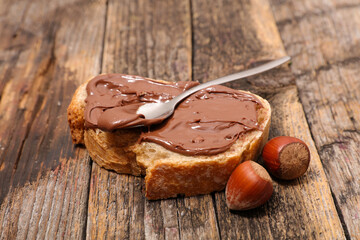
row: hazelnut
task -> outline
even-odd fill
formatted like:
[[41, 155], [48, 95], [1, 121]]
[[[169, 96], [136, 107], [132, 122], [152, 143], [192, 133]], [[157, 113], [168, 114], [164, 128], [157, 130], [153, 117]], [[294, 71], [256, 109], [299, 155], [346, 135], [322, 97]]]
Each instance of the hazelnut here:
[[270, 173], [279, 179], [290, 180], [297, 178], [303, 175], [307, 170], [309, 165], [310, 159], [310, 152], [306, 144], [302, 140], [292, 137], [284, 136], [280, 136], [272, 139], [264, 146], [262, 156], [265, 166]]
[[227, 184], [225, 192], [226, 198], [226, 202], [229, 209], [236, 210], [246, 210], [255, 208], [265, 203], [271, 196], [273, 191], [273, 187], [271, 178], [265, 169], [260, 165], [253, 161], [245, 161], [238, 166], [233, 172], [230, 177]]

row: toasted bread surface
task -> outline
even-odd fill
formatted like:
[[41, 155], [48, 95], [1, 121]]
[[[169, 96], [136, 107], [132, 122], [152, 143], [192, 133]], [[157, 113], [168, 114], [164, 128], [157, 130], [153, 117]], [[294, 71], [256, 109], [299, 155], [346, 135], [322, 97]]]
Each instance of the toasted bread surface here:
[[210, 193], [215, 191], [219, 191], [225, 188], [227, 181], [235, 167], [240, 163], [246, 160], [253, 160], [257, 158], [263, 146], [267, 142], [270, 124], [270, 114], [271, 116], [270, 106], [267, 101], [259, 97], [265, 107], [259, 110], [260, 127], [263, 131], [257, 130], [253, 130], [244, 134], [225, 152], [214, 155], [206, 156], [186, 156], [178, 153], [172, 152], [155, 143], [149, 142], [144, 142], [132, 146], [132, 151], [136, 152], [136, 159], [139, 165], [146, 170], [145, 184], [146, 188], [146, 198], [153, 199], [176, 197], [178, 194], [188, 196]]
[[212, 155], [187, 156], [173, 152], [155, 143], [149, 142], [138, 142], [141, 130], [136, 128], [130, 129], [122, 129], [111, 132], [106, 132], [99, 129], [85, 129], [84, 124], [84, 113], [86, 93], [86, 83], [78, 88], [68, 109], [68, 116], [72, 137], [74, 143], [84, 143], [92, 159], [101, 167], [121, 173], [131, 174], [137, 176], [142, 175], [146, 175], [145, 179], [146, 195], [147, 199], [161, 199], [173, 197], [180, 195], [189, 196], [208, 193], [223, 190], [229, 177], [237, 165], [243, 161], [256, 159], [268, 137], [271, 118], [271, 108], [268, 102], [264, 99], [255, 95], [261, 102], [263, 106], [257, 110], [258, 114], [259, 130], [255, 129], [242, 134], [236, 142], [226, 151], [218, 154]]
[[137, 176], [145, 173], [145, 169], [141, 169], [137, 163], [135, 153], [128, 148], [133, 145], [135, 145], [140, 135], [140, 131], [135, 129], [131, 130], [126, 129], [120, 130], [113, 132], [106, 132], [99, 129], [86, 129], [84, 135], [84, 139], [85, 145], [88, 150], [89, 154], [93, 160], [100, 166], [110, 170], [113, 170], [119, 173], [131, 174]]

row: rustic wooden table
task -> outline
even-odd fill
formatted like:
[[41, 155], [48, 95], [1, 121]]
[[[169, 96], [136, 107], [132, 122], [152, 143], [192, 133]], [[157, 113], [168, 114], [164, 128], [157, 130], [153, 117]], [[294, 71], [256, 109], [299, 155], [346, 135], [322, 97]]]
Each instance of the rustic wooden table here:
[[[52, 0], [0, 0], [0, 239], [78, 239], [82, 238], [151, 239], [360, 239], [360, 0], [268, 0], [209, 1], [201, 0], [182, 1], [110, 0]], [[232, 83], [231, 87], [253, 91], [269, 100], [273, 108], [271, 136], [290, 135], [303, 139], [310, 146], [312, 161], [307, 175], [289, 182], [275, 180], [274, 193], [270, 201], [258, 209], [242, 212], [231, 212], [227, 209], [223, 192], [200, 196], [154, 201], [148, 201], [143, 197], [143, 178], [117, 174], [103, 169], [92, 162], [84, 148], [72, 145], [66, 118], [66, 109], [77, 86], [92, 76], [105, 72], [127, 73], [174, 81], [192, 79], [204, 82], [288, 54], [293, 58], [292, 64], [254, 78]]]

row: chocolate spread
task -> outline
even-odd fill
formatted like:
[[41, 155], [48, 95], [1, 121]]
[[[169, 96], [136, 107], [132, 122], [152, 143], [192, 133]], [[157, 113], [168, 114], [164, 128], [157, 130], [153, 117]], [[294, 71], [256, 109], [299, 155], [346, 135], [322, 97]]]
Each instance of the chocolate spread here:
[[257, 109], [262, 106], [260, 101], [252, 94], [242, 92], [218, 85], [204, 89], [188, 97], [178, 105], [173, 115], [164, 121], [162, 119], [148, 120], [135, 113], [140, 105], [150, 102], [167, 101], [184, 91], [199, 83], [192, 82], [163, 83], [142, 77], [118, 74], [98, 75], [88, 83], [85, 111], [85, 126], [91, 128], [99, 128], [106, 131], [110, 131], [140, 124], [150, 127], [141, 134], [139, 141], [148, 141], [157, 143], [172, 151], [188, 155], [211, 155], [226, 151], [241, 135], [250, 130], [259, 128], [257, 118]]
[[170, 100], [175, 96], [199, 83], [193, 82], [161, 83], [161, 82], [137, 76], [118, 74], [102, 74], [90, 80], [86, 88], [88, 96], [85, 101], [86, 102], [85, 111], [85, 126], [91, 128], [98, 128], [109, 131], [122, 128], [138, 125], [140, 124], [146, 126], [162, 122], [164, 119], [145, 119], [140, 115], [136, 113], [138, 107], [146, 103], [157, 102], [164, 102]]

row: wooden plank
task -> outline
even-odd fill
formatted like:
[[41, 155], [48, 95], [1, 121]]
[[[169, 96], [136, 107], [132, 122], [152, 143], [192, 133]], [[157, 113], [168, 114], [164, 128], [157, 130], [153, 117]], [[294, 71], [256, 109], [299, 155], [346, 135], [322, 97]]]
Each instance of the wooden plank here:
[[[306, 175], [297, 180], [289, 182], [274, 181], [274, 194], [268, 203], [260, 208], [244, 212], [230, 212], [226, 206], [224, 193], [216, 193], [215, 196], [217, 216], [221, 238], [228, 239], [288, 239], [309, 238], [344, 239], [344, 233], [334, 205], [326, 177], [313, 142], [301, 105], [297, 96], [297, 91], [289, 69], [283, 67], [281, 72], [275, 71], [247, 81], [241, 81], [229, 85], [235, 88], [239, 87], [246, 90], [251, 90], [261, 94], [270, 101], [273, 108], [273, 118], [271, 130], [271, 137], [282, 135], [289, 135], [298, 137], [307, 142], [311, 149], [312, 159], [310, 168]], [[234, 72], [245, 67], [270, 59], [285, 55], [285, 53], [268, 1], [264, 0], [255, 1], [219, 2], [210, 4], [205, 1], [193, 1], [194, 20], [193, 24], [194, 38], [194, 78], [206, 81], [213, 78]]]
[[91, 175], [91, 179], [88, 214], [86, 236], [91, 239], [113, 238], [118, 239], [144, 239], [144, 202], [142, 190], [142, 182], [141, 178], [136, 178], [132, 176], [122, 175], [101, 168], [94, 163]]
[[284, 56], [285, 52], [271, 12], [267, 1], [261, 0], [257, 0], [249, 2], [245, 1], [241, 1], [237, 3], [230, 1], [219, 1], [215, 3], [198, 0], [194, 0], [192, 5], [193, 9], [194, 55], [194, 77], [203, 81], [207, 81], [228, 74], [239, 71], [261, 62]]
[[[267, 1], [255, 0], [257, 1], [232, 3], [233, 2], [223, 2], [211, 3], [204, 1], [193, 1], [193, 19], [194, 45], [193, 60], [194, 64], [193, 69], [193, 78], [203, 82], [252, 67], [256, 66], [269, 60], [275, 59], [286, 55], [285, 51], [283, 46]], [[245, 89], [255, 92], [264, 94], [274, 92], [277, 88], [286, 86], [294, 82], [293, 76], [284, 70], [287, 66], [283, 66], [270, 72], [265, 73], [260, 77], [255, 77], [233, 82], [227, 85], [234, 88]]]
[[360, 154], [359, 150], [360, 138], [360, 83], [359, 78], [360, 50], [359, 46], [360, 38], [360, 1], [324, 1], [320, 4], [311, 0], [291, 1], [279, 1], [273, 0], [275, 14], [278, 26], [288, 52], [293, 58], [292, 70], [297, 76], [297, 85], [299, 89], [299, 96], [303, 104], [305, 113], [311, 129], [312, 135], [321, 158], [335, 201], [340, 216], [344, 226], [345, 233], [348, 238], [360, 239], [360, 183], [358, 177], [360, 173]]
[[[191, 25], [190, 6], [188, 1], [109, 1], [102, 72], [115, 72], [133, 74], [171, 81], [187, 80], [191, 79]], [[190, 239], [198, 236], [204, 239], [212, 239], [218, 237], [214, 207], [210, 195], [200, 197], [171, 199], [162, 201], [147, 201], [144, 197], [142, 192], [143, 179], [136, 177], [117, 174], [101, 169], [94, 163], [90, 190], [89, 211], [87, 231], [87, 237], [92, 239], [113, 237], [117, 238], [148, 239]]]
[[1, 187], [0, 230], [2, 239], [25, 238], [48, 238], [52, 239], [57, 237], [78, 238], [85, 236], [85, 226], [87, 210], [88, 190], [91, 167], [89, 159], [84, 148], [73, 148], [67, 124], [66, 110], [73, 93], [82, 80], [99, 73], [100, 68], [105, 16], [105, 0], [89, 3], [73, 0], [51, 2], [39, 0], [35, 1], [8, 1], [0, 6], [6, 6], [0, 25], [2, 36], [0, 55], [0, 75], [1, 79], [0, 120], [1, 124], [0, 135], [0, 179]]
[[[19, 187], [10, 191], [0, 208], [0, 226], [1, 238], [53, 238], [58, 237], [79, 238], [84, 236], [90, 166], [88, 158], [83, 148], [73, 148], [66, 126], [64, 112], [72, 94], [62, 96], [76, 88], [83, 80], [99, 71], [101, 59], [100, 55], [105, 9], [105, 2], [90, 3], [86, 11], [81, 3], [58, 5], [42, 5], [36, 2], [24, 7], [24, 18], [15, 18], [20, 22], [25, 21], [29, 33], [38, 32], [34, 36], [20, 31], [21, 35], [13, 34], [16, 38], [23, 35], [30, 36], [21, 41], [21, 50], [14, 44], [0, 54], [5, 60], [1, 65], [1, 113], [1, 123], [5, 123], [0, 136], [4, 147], [0, 169], [5, 170], [9, 165], [4, 163], [13, 153], [18, 157], [11, 162], [13, 169], [11, 185]], [[268, 204], [262, 208], [244, 213], [232, 213], [226, 210], [223, 193], [190, 198], [181, 198], [162, 201], [146, 201], [141, 191], [143, 182], [141, 178], [116, 174], [94, 166], [91, 173], [90, 200], [86, 235], [90, 238], [100, 237], [170, 239], [256, 237], [282, 238], [313, 237], [344, 238], [331, 198], [330, 191], [308, 130], [290, 73], [277, 72], [232, 86], [248, 88], [265, 95], [275, 107], [276, 115], [273, 122], [272, 135], [289, 134], [297, 136], [307, 141], [312, 149], [313, 162], [307, 175], [294, 183], [275, 182], [276, 193]], [[190, 7], [187, 3], [179, 7], [173, 3], [139, 1], [126, 3], [110, 2], [107, 28], [103, 71], [119, 71], [159, 78], [177, 80], [188, 79], [191, 74]], [[203, 81], [247, 67], [283, 54], [283, 50], [276, 31], [269, 25], [275, 25], [268, 18], [271, 14], [267, 1], [255, 1], [251, 4], [245, 1], [240, 5], [221, 5], [209, 15], [206, 6], [199, 2], [193, 2], [194, 48], [194, 77]], [[64, 17], [55, 17], [55, 26], [44, 20], [44, 26], [30, 21], [39, 9], [46, 16], [56, 13]], [[235, 25], [231, 27], [246, 36], [243, 45], [231, 40], [231, 33], [225, 21], [225, 17], [233, 17]], [[357, 73], [355, 66], [338, 70], [351, 84]], [[242, 19], [248, 19], [250, 11], [255, 25], [246, 27], [237, 26]], [[211, 29], [209, 48], [203, 40], [205, 29]], [[31, 164], [34, 160], [40, 161], [52, 160], [39, 166]], [[215, 28], [207, 26], [200, 28], [209, 18]], [[175, 29], [166, 24], [170, 19], [177, 23]], [[350, 107], [356, 119], [357, 104]], [[21, 187], [22, 183], [34, 179], [32, 184]], [[14, 133], [18, 134], [20, 139], [6, 137]], [[36, 26], [44, 27], [47, 32], [43, 34]], [[14, 127], [24, 122], [24, 126], [19, 130]], [[255, 42], [258, 36], [266, 36], [261, 41]], [[18, 93], [13, 90], [19, 86], [23, 90]], [[335, 110], [340, 117], [342, 107]], [[274, 52], [264, 51], [272, 46]], [[38, 123], [32, 123], [34, 118], [39, 118]], [[306, 223], [305, 227], [300, 226], [299, 221]], [[33, 21], [48, 19], [39, 17]], [[200, 56], [204, 51], [208, 58]], [[119, 31], [124, 38], [118, 39]], [[12, 26], [4, 32], [17, 28]], [[336, 121], [345, 121], [338, 116]], [[18, 104], [12, 106], [10, 100]], [[222, 16], [220, 11], [229, 15]], [[49, 24], [54, 26], [48, 31]], [[74, 15], [78, 21], [74, 23]], [[122, 15], [114, 16], [123, 11]], [[11, 122], [16, 118], [18, 122]]]
[[[90, 176], [89, 169], [89, 158], [83, 149], [79, 149], [76, 154], [76, 159], [72, 159], [65, 161], [53, 170], [49, 172], [39, 180], [24, 185], [11, 191], [4, 200], [0, 209], [0, 239], [33, 239], [37, 238], [44, 239], [52, 239], [64, 237], [78, 239], [84, 236], [85, 232], [86, 216], [88, 193], [88, 188]], [[77, 164], [73, 163], [76, 160]]]

